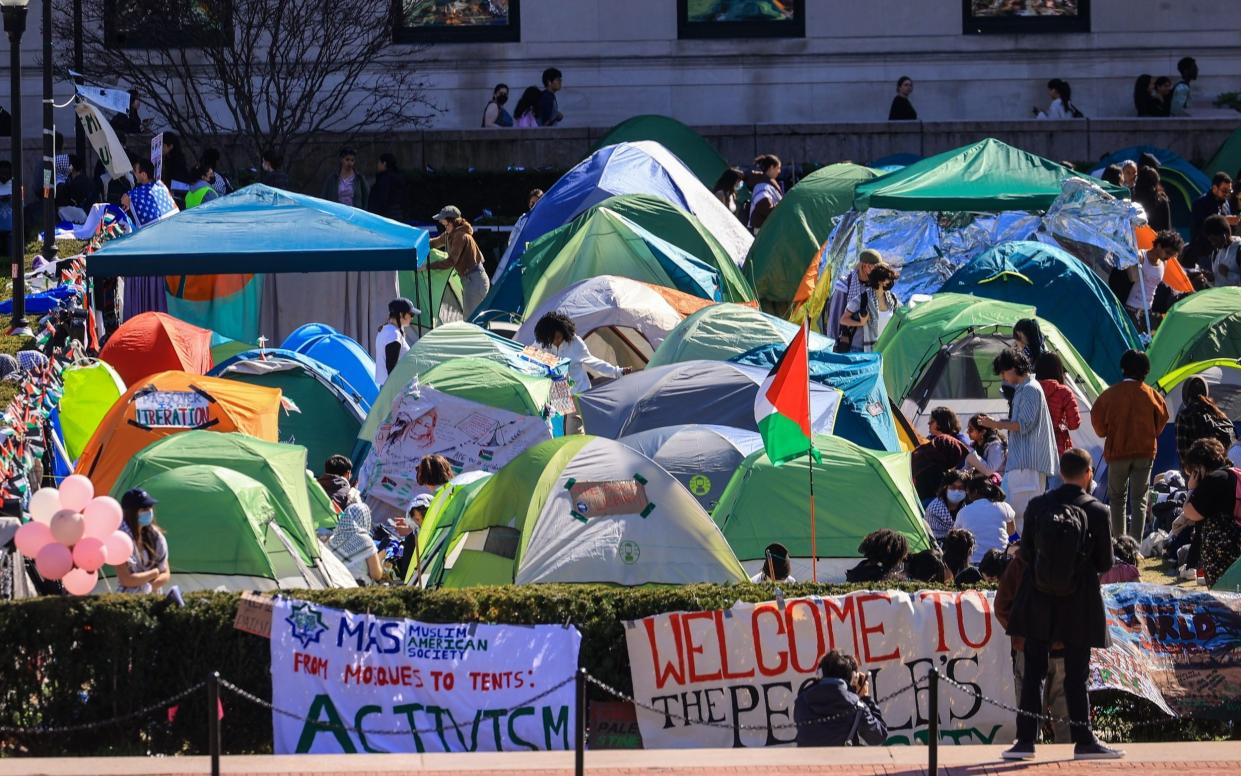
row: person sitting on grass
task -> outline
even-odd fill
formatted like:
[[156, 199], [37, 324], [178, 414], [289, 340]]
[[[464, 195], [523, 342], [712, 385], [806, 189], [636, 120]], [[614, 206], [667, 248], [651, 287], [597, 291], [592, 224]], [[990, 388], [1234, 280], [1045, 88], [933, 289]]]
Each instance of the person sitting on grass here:
[[857, 565], [846, 572], [847, 582], [878, 582], [890, 579], [899, 579], [903, 571], [903, 564], [908, 554], [908, 542], [905, 536], [891, 529], [883, 528], [868, 534], [859, 545], [858, 550], [863, 556], [863, 560]]

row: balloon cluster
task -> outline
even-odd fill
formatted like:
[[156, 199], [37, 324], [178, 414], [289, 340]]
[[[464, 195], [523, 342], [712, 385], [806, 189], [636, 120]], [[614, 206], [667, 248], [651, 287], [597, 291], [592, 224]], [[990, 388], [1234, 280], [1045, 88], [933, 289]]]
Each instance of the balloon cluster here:
[[59, 580], [71, 595], [88, 595], [98, 583], [98, 572], [105, 564], [116, 566], [128, 562], [135, 547], [129, 535], [120, 530], [123, 514], [120, 504], [109, 496], [95, 497], [92, 482], [83, 475], [72, 475], [63, 481], [59, 489], [44, 488], [34, 492], [30, 502], [31, 521], [21, 526], [15, 536], [16, 547], [25, 556], [34, 558], [37, 571], [45, 580]]

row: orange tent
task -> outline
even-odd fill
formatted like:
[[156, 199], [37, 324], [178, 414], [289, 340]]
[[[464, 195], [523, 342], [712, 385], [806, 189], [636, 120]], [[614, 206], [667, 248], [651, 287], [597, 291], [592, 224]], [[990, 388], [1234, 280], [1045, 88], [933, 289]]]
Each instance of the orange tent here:
[[131, 386], [149, 375], [166, 370], [175, 370], [204, 375], [213, 367], [210, 348], [212, 332], [187, 323], [165, 313], [147, 312], [126, 321], [113, 333], [100, 354], [100, 358], [114, 368], [127, 386]]
[[241, 432], [271, 442], [278, 442], [278, 420], [283, 393], [278, 389], [253, 385], [237, 381], [203, 376], [180, 371], [167, 371], [152, 375], [133, 386], [113, 405], [88, 442], [76, 466], [75, 472], [90, 477], [98, 493], [108, 493], [130, 458], [154, 441], [182, 431], [200, 429], [223, 432]]

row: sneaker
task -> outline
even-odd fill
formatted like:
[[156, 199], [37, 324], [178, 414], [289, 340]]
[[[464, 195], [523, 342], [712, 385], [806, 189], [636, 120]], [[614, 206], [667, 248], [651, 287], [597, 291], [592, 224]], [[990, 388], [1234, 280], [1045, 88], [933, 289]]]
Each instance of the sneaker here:
[[1074, 760], [1093, 760], [1120, 759], [1125, 756], [1125, 752], [1122, 750], [1110, 748], [1100, 743], [1096, 742], [1091, 744], [1079, 744], [1074, 747]]
[[1007, 760], [1033, 760], [1035, 755], [1034, 745], [1017, 742], [1010, 748], [1002, 753], [1002, 759]]

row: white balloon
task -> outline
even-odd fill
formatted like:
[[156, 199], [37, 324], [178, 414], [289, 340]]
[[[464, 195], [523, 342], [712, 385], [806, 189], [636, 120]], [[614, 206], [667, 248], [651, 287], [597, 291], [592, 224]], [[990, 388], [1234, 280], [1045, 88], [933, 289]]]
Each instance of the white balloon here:
[[31, 498], [29, 510], [33, 519], [39, 522], [49, 525], [54, 514], [62, 509], [59, 492], [56, 488], [42, 488], [34, 493]]

